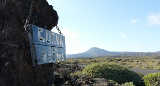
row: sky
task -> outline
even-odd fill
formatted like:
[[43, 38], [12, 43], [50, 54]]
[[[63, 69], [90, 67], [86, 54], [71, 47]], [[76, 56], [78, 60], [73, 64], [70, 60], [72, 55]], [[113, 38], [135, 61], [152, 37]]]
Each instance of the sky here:
[[58, 13], [59, 17], [59, 24], [58, 24], [64, 34], [66, 38], [66, 49], [67, 54], [73, 54], [83, 52], [87, 50], [92, 47], [97, 47], [105, 49], [111, 51], [124, 51], [149, 52], [160, 51], [160, 38], [159, 40], [160, 34], [160, 0], [48, 0], [49, 2]]

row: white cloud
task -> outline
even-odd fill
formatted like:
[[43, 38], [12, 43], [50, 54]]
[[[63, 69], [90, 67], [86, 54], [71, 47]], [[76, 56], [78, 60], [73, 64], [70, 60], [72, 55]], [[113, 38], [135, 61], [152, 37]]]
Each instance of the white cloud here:
[[132, 19], [131, 22], [132, 24], [136, 24], [138, 20], [136, 19]]
[[152, 14], [147, 17], [148, 21], [149, 24], [154, 25], [159, 25], [160, 23], [160, 13], [155, 13], [157, 14]]
[[121, 32], [120, 33], [121, 38], [126, 39], [127, 39], [127, 35], [125, 33]]

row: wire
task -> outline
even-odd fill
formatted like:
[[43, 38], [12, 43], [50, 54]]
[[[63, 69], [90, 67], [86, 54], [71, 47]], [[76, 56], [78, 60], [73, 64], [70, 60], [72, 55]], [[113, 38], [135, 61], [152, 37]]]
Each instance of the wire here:
[[56, 26], [56, 28], [59, 33], [59, 34], [63, 34], [62, 33], [58, 26]]
[[29, 26], [32, 14], [33, 2], [32, 0], [31, 3], [29, 10], [29, 14], [26, 19], [24, 26], [25, 31], [29, 32], [28, 31], [29, 28], [28, 28], [30, 25]]

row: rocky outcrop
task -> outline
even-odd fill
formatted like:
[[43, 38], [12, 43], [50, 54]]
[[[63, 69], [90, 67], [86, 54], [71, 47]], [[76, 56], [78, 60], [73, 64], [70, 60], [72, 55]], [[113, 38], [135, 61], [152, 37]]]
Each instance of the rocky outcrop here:
[[55, 26], [57, 25], [58, 21], [58, 17], [57, 12], [52, 8], [54, 7], [50, 6], [46, 0], [0, 0], [0, 86], [49, 86], [50, 82], [50, 73], [52, 65], [48, 64], [39, 66], [33, 66], [32, 63], [32, 58], [30, 55], [29, 43], [28, 38], [25, 32], [24, 25], [27, 17], [30, 15], [30, 23], [38, 26], [46, 28], [50, 30]]

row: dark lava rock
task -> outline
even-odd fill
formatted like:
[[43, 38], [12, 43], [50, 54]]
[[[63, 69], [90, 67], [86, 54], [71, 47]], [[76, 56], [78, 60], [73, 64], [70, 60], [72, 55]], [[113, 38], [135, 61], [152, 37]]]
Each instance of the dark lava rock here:
[[[48, 64], [37, 66], [33, 66], [32, 61], [31, 55], [30, 54], [29, 43], [27, 35], [25, 31], [24, 27], [26, 19], [30, 14], [30, 19], [30, 23], [38, 26], [47, 28], [49, 30], [53, 29], [51, 28], [55, 26], [56, 26], [58, 22], [58, 17], [57, 12], [52, 8], [54, 7], [50, 6], [46, 0], [0, 0], [0, 86], [49, 86], [51, 83], [52, 78], [50, 78], [52, 74], [50, 74], [51, 69], [54, 69], [52, 65]], [[31, 4], [32, 2], [32, 11], [31, 16], [30, 13]]]

